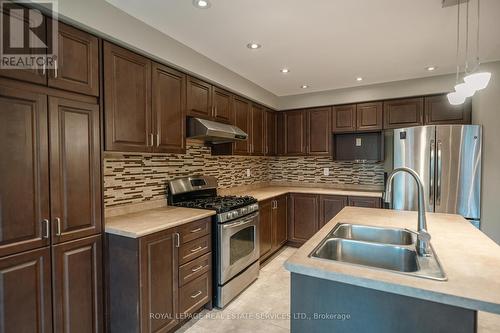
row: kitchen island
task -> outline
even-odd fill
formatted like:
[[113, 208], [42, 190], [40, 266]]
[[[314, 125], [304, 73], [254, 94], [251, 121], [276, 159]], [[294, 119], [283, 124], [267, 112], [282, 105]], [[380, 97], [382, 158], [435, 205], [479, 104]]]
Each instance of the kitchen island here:
[[375, 332], [402, 331], [408, 332], [435, 331], [474, 332], [477, 325], [477, 310], [500, 314], [500, 247], [459, 215], [427, 213], [428, 228], [432, 237], [431, 243], [447, 276], [447, 281], [439, 281], [402, 274], [388, 270], [310, 257], [310, 255], [339, 222], [382, 227], [417, 229], [417, 212], [346, 207], [307, 242], [284, 265], [292, 274], [291, 303], [292, 317], [291, 332], [313, 331], [318, 332], [344, 331], [357, 332], [368, 327]]

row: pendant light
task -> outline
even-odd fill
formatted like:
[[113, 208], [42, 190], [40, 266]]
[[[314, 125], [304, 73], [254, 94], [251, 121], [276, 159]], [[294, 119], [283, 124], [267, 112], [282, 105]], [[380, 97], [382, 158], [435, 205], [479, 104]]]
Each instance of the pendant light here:
[[474, 68], [473, 73], [468, 74], [464, 78], [465, 83], [470, 89], [474, 89], [475, 91], [484, 89], [488, 84], [491, 77], [491, 73], [485, 71], [479, 72], [474, 72], [479, 69], [480, 63], [479, 54], [480, 22], [480, 0], [477, 0], [477, 17], [476, 52], [476, 58], [475, 56], [476, 63], [476, 67]]
[[465, 94], [460, 94], [456, 89], [458, 85], [460, 67], [459, 62], [459, 56], [460, 34], [460, 2], [458, 2], [457, 5], [457, 29], [456, 52], [456, 79], [455, 91], [447, 94], [447, 98], [450, 104], [453, 105], [459, 105], [464, 103], [466, 98]]

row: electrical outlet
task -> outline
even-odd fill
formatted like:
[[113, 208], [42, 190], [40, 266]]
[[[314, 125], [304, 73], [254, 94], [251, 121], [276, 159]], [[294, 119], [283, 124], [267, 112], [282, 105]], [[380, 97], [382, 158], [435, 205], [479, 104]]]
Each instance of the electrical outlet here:
[[246, 169], [246, 175], [247, 177], [251, 177], [251, 173], [250, 169]]
[[355, 143], [356, 147], [361, 147], [362, 145], [362, 139], [360, 138], [356, 138], [356, 142]]
[[323, 171], [324, 176], [329, 176], [329, 168], [324, 168]]

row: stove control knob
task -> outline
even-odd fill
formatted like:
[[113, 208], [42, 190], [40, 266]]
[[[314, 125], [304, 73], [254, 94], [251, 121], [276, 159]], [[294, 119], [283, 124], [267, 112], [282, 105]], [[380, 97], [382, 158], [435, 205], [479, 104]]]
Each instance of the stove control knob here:
[[233, 218], [234, 216], [234, 212], [228, 212], [226, 215], [226, 216], [228, 220]]
[[243, 214], [247, 213], [247, 208], [245, 207], [241, 209], [241, 213]]

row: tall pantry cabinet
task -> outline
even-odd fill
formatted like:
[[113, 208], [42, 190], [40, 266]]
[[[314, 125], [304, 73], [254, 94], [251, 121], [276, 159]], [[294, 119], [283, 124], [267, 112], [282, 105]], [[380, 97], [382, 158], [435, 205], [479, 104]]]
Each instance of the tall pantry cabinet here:
[[59, 68], [45, 71], [35, 83], [25, 82], [22, 75], [0, 73], [0, 188], [0, 302], [1, 332], [103, 332], [102, 273], [102, 233], [100, 114], [98, 92], [99, 38], [62, 24], [59, 31]]

